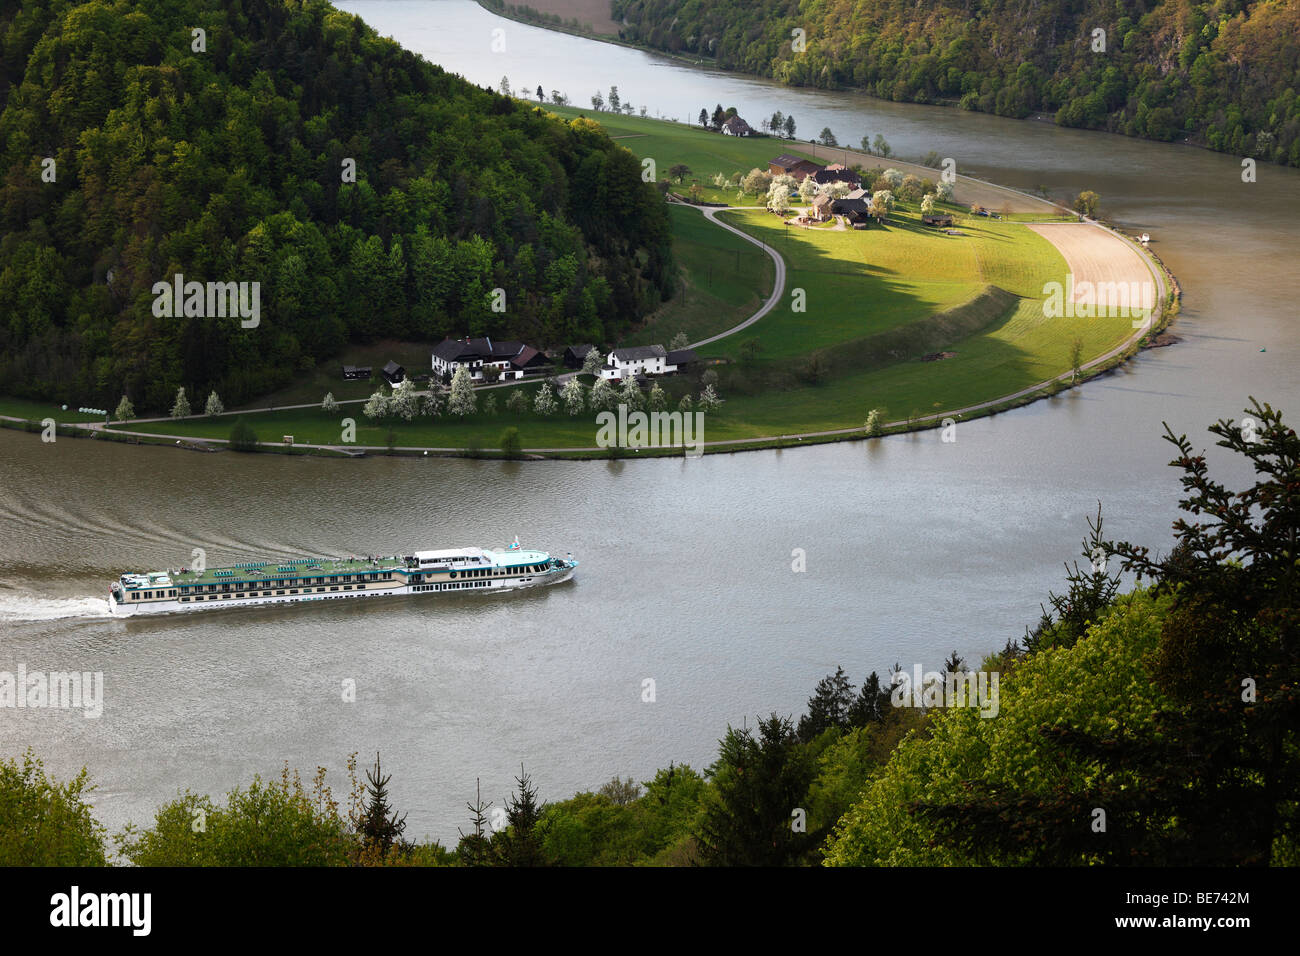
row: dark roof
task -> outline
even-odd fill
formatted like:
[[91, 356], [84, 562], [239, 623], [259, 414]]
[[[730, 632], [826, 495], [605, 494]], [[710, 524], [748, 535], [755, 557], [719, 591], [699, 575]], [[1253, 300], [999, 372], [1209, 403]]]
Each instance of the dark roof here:
[[681, 349], [667, 352], [666, 364], [675, 365], [684, 365], [696, 361], [696, 353], [691, 349]]
[[643, 346], [615, 349], [613, 353], [616, 359], [623, 361], [634, 361], [666, 357], [666, 351], [662, 345]]
[[404, 368], [393, 360], [391, 360], [384, 365], [383, 371], [388, 374], [392, 374], [397, 372], [404, 371]]
[[518, 354], [511, 359], [511, 363], [518, 368], [526, 368], [530, 366], [536, 366], [549, 364], [549, 360], [545, 354], [530, 346], [524, 345]]
[[589, 343], [582, 343], [584, 344], [573, 345], [566, 348], [566, 354], [572, 354], [575, 358], [583, 359], [595, 346]]
[[526, 347], [523, 343], [515, 341], [503, 341], [495, 342], [488, 337], [461, 340], [447, 338], [433, 349], [433, 355], [448, 362], [470, 360], [501, 360], [512, 359], [520, 354]]
[[822, 184], [841, 182], [856, 184], [860, 183], [860, 177], [856, 173], [837, 164], [837, 167], [826, 167], [810, 174], [815, 182]]
[[738, 116], [731, 116], [721, 126], [734, 130], [732, 132], [743, 132], [747, 131], [752, 132], [752, 127], [742, 118]]
[[808, 160], [798, 158], [788, 154], [783, 154], [769, 161], [769, 167], [775, 166], [798, 178], [817, 172], [823, 168], [818, 164]]
[[868, 201], [863, 198], [845, 198], [832, 201], [832, 211], [837, 214], [867, 213], [868, 207]]

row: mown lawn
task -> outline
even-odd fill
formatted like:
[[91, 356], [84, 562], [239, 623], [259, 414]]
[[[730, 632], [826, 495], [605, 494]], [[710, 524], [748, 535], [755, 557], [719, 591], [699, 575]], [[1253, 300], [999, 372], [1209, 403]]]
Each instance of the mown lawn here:
[[[1018, 223], [958, 215], [957, 228], [965, 235], [955, 236], [921, 225], [919, 207], [900, 203], [886, 224], [862, 230], [833, 231], [785, 226], [780, 218], [763, 211], [736, 210], [720, 217], [771, 245], [785, 258], [788, 268], [785, 302], [755, 325], [736, 336], [704, 347], [703, 355], [740, 358], [742, 344], [752, 338], [761, 343], [760, 359], [765, 362], [789, 360], [817, 349], [869, 335], [954, 308], [974, 298], [990, 283], [1017, 295], [1041, 298], [1044, 281], [1064, 279], [1066, 262], [1049, 242]], [[795, 312], [796, 290], [803, 290], [804, 312]]]

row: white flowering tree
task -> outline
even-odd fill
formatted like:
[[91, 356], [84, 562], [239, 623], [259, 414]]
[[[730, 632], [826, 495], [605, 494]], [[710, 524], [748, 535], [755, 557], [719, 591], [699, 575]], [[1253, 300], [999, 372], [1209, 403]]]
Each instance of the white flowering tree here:
[[895, 168], [888, 168], [882, 173], [881, 178], [885, 179], [890, 185], [892, 189], [897, 190], [903, 183], [905, 176], [901, 171]]
[[219, 415], [224, 412], [224, 406], [217, 392], [213, 389], [210, 393], [206, 401], [205, 408], [205, 414], [210, 417]]
[[936, 186], [936, 193], [940, 201], [947, 202], [951, 202], [954, 192], [954, 187], [952, 183], [945, 181], [940, 181]]
[[714, 385], [710, 382], [701, 392], [698, 403], [700, 410], [708, 412], [713, 411], [720, 407], [723, 401], [718, 395]]
[[634, 375], [628, 375], [623, 379], [619, 394], [619, 402], [627, 406], [628, 411], [641, 410], [643, 403], [643, 398], [641, 390]]
[[425, 397], [422, 403], [422, 412], [426, 417], [435, 418], [441, 416], [443, 403], [439, 393], [432, 389]]
[[418, 401], [412, 381], [408, 378], [404, 378], [394, 390], [390, 402], [390, 412], [406, 421], [411, 421], [418, 412]]
[[459, 416], [463, 416], [474, 413], [477, 409], [476, 397], [473, 389], [471, 376], [468, 370], [464, 365], [459, 365], [452, 378], [448, 408], [449, 413]]
[[882, 416], [879, 408], [872, 408], [869, 413], [864, 428], [868, 436], [876, 436], [880, 434], [881, 430], [881, 422]]
[[878, 218], [882, 219], [886, 218], [894, 206], [894, 199], [891, 191], [887, 190], [880, 190], [873, 194], [871, 202], [871, 213]]
[[598, 377], [601, 369], [604, 364], [605, 356], [596, 345], [584, 357], [583, 365], [581, 371], [584, 374], [589, 374]]
[[679, 350], [686, 349], [689, 345], [689, 339], [684, 331], [679, 331], [673, 338], [669, 345], [669, 350]]
[[390, 411], [390, 400], [388, 395], [381, 389], [374, 391], [363, 407], [362, 414], [367, 418], [373, 421], [377, 421], [386, 417]]
[[543, 382], [535, 396], [533, 404], [533, 408], [536, 413], [545, 416], [549, 416], [554, 413], [557, 407], [557, 403], [549, 382]]
[[819, 192], [818, 184], [814, 181], [812, 176], [807, 176], [798, 184], [798, 194], [802, 202], [810, 204]]
[[338, 411], [339, 405], [332, 393], [328, 391], [323, 400], [321, 407], [323, 411], [329, 414], [333, 414]]
[[589, 403], [591, 408], [596, 411], [602, 411], [613, 410], [619, 401], [611, 382], [607, 379], [601, 378], [596, 381], [589, 394]]
[[119, 421], [123, 421], [131, 419], [135, 417], [135, 411], [132, 403], [128, 397], [124, 395], [118, 405], [114, 414], [114, 418]]
[[647, 401], [647, 407], [652, 412], [660, 412], [664, 411], [667, 405], [667, 396], [665, 392], [657, 381], [651, 387]]
[[767, 199], [767, 208], [771, 211], [783, 216], [789, 210], [790, 188], [782, 184], [774, 184], [769, 191]]
[[179, 387], [174, 404], [170, 414], [173, 419], [177, 419], [187, 417], [191, 414], [191, 408], [185, 392], [184, 387]]
[[935, 205], [935, 199], [934, 194], [927, 194], [922, 198], [920, 210], [923, 215], [929, 215], [933, 213]]
[[585, 395], [583, 387], [576, 376], [568, 380], [562, 388], [560, 396], [569, 414], [574, 417], [583, 411], [585, 404]]
[[689, 393], [684, 395], [678, 405], [678, 410], [684, 413], [690, 413], [693, 409], [693, 401], [692, 397]]

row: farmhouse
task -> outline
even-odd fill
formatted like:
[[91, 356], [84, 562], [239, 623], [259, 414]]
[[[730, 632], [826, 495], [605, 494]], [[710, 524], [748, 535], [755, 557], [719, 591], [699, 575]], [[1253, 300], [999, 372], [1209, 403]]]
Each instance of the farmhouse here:
[[435, 375], [448, 379], [460, 367], [466, 367], [474, 381], [482, 381], [486, 368], [496, 368], [503, 380], [520, 379], [526, 374], [541, 371], [550, 367], [550, 361], [538, 350], [517, 341], [493, 341], [490, 337], [468, 338], [461, 340], [448, 338], [433, 349], [432, 368]]
[[924, 214], [922, 218], [923, 223], [928, 226], [945, 228], [953, 226], [954, 222], [954, 216], [946, 214]]
[[813, 199], [810, 210], [810, 217], [816, 221], [826, 221], [832, 218], [832, 206], [834, 201], [829, 194], [819, 194]]
[[659, 375], [675, 372], [681, 367], [697, 360], [694, 351], [688, 349], [668, 351], [661, 345], [644, 346], [615, 349], [607, 355], [606, 362], [600, 373], [602, 378], [612, 380], [624, 379], [631, 376]]
[[769, 161], [769, 170], [772, 175], [789, 175], [800, 181], [808, 176], [821, 170], [821, 166], [808, 160], [798, 158], [788, 154], [783, 154]]
[[726, 135], [740, 136], [745, 137], [753, 135], [754, 131], [745, 120], [738, 116], [730, 116], [722, 125], [721, 132]]

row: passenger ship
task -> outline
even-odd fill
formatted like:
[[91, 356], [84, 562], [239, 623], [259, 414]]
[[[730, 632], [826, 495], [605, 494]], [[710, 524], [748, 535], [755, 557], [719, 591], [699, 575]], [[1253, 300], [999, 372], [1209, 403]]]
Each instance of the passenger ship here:
[[155, 572], [122, 574], [110, 587], [109, 611], [116, 616], [163, 613], [244, 605], [290, 603], [366, 597], [385, 597], [432, 592], [472, 591], [481, 593], [558, 583], [571, 578], [579, 562], [570, 555], [562, 559], [541, 551], [521, 549], [517, 540], [501, 552], [472, 547], [390, 556], [341, 559], [306, 558], [283, 562], [252, 562], [229, 567], [199, 570], [183, 568]]

